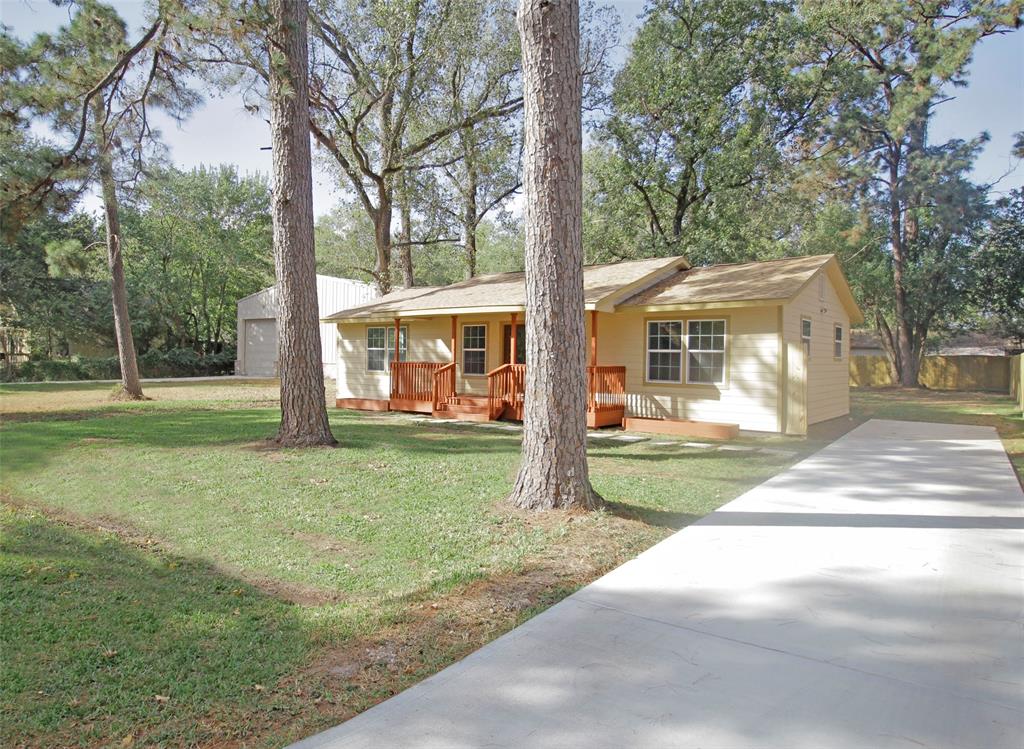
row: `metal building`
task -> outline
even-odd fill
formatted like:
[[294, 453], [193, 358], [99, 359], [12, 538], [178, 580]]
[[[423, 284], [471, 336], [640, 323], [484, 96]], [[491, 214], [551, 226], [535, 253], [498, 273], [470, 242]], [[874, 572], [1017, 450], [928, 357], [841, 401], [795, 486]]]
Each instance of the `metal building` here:
[[[237, 304], [237, 355], [235, 370], [237, 374], [248, 376], [276, 376], [278, 372], [278, 344], [277, 327], [278, 305], [276, 286], [272, 286], [240, 299]], [[319, 316], [323, 318], [341, 309], [346, 309], [372, 300], [378, 296], [374, 285], [354, 280], [316, 275]], [[337, 350], [336, 329], [334, 325], [320, 324], [323, 363], [327, 374], [333, 376]]]

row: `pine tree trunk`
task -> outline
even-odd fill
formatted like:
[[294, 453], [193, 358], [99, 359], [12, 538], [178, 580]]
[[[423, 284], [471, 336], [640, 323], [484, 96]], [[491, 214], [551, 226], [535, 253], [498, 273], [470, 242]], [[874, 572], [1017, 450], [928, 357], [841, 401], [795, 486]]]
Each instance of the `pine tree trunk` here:
[[307, 4], [306, 0], [270, 0], [269, 9], [273, 21], [271, 46], [280, 56], [274, 55], [270, 64], [270, 118], [273, 160], [273, 244], [278, 293], [279, 363], [282, 417], [276, 441], [283, 446], [336, 445], [329, 426], [325, 397], [316, 284], [308, 100]]
[[112, 160], [102, 124], [105, 118], [105, 112], [99, 99], [94, 107], [96, 138], [98, 153], [98, 166], [105, 219], [106, 242], [109, 272], [111, 277], [112, 303], [115, 332], [121, 375], [121, 390], [117, 397], [134, 400], [144, 399], [139, 373], [127, 301], [127, 292], [123, 261], [118, 202]]
[[586, 455], [586, 416], [585, 339], [581, 230], [582, 215], [581, 76], [579, 61], [579, 0], [520, 0], [518, 24], [522, 47], [525, 127], [524, 185], [526, 198], [525, 245], [526, 289], [526, 382], [522, 462], [510, 499], [518, 507], [533, 509], [573, 508], [594, 509], [602, 502], [590, 485]]

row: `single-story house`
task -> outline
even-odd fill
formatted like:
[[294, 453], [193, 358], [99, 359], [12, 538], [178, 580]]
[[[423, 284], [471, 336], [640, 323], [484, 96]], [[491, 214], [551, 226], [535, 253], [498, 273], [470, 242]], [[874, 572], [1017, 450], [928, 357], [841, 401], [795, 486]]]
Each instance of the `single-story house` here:
[[[236, 374], [248, 376], [278, 376], [278, 346], [277, 323], [278, 312], [277, 289], [276, 284], [242, 298], [237, 303], [237, 350], [235, 366]], [[317, 274], [316, 278], [319, 314], [321, 318], [335, 310], [364, 303], [379, 296], [374, 285], [354, 280]], [[333, 376], [337, 357], [335, 328], [333, 324], [320, 323], [322, 355], [325, 374]]]
[[[725, 437], [739, 429], [804, 434], [808, 425], [849, 413], [848, 359], [849, 330], [863, 319], [834, 254], [692, 268], [683, 257], [647, 259], [584, 267], [584, 288], [588, 350], [588, 423], [593, 427], [623, 424], [628, 428]], [[522, 419], [525, 377], [525, 280], [522, 272], [480, 276], [448, 286], [404, 289], [324, 317], [323, 322], [337, 325], [337, 406], [345, 408], [417, 411], [454, 419]]]

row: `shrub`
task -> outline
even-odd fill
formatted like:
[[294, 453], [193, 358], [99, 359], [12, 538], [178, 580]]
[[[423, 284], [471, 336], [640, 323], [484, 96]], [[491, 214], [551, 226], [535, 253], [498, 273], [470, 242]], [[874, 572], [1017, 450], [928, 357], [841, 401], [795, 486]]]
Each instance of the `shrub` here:
[[[138, 361], [141, 377], [221, 376], [234, 373], [235, 347], [226, 347], [222, 353], [202, 355], [191, 349], [174, 349], [167, 351], [151, 350], [139, 356]], [[120, 379], [120, 365], [117, 357], [74, 357], [70, 358], [32, 360], [19, 364], [8, 373], [3, 373], [4, 378], [10, 381], [54, 381]]]

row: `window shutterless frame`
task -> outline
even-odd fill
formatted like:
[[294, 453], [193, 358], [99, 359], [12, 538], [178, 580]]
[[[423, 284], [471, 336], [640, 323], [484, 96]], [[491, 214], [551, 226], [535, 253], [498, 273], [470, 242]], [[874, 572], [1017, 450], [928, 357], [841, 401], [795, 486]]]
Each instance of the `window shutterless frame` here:
[[487, 325], [482, 323], [462, 325], [462, 369], [463, 375], [487, 375]]
[[687, 321], [686, 364], [686, 384], [713, 385], [725, 384], [727, 323], [726, 319], [691, 319]]
[[801, 319], [801, 340], [804, 346], [807, 358], [810, 359], [811, 349], [812, 327], [811, 318], [803, 317]]
[[646, 335], [645, 344], [645, 378], [647, 382], [681, 384], [683, 369], [683, 320], [647, 320], [645, 328]]
[[843, 326], [838, 323], [834, 325], [834, 358], [841, 359], [844, 353], [843, 338]]
[[[394, 342], [395, 326], [391, 326], [370, 326], [366, 328], [367, 357], [366, 362], [367, 371], [385, 373], [389, 371], [391, 361], [395, 359]], [[407, 361], [408, 337], [408, 326], [400, 326], [400, 340], [399, 361]]]

